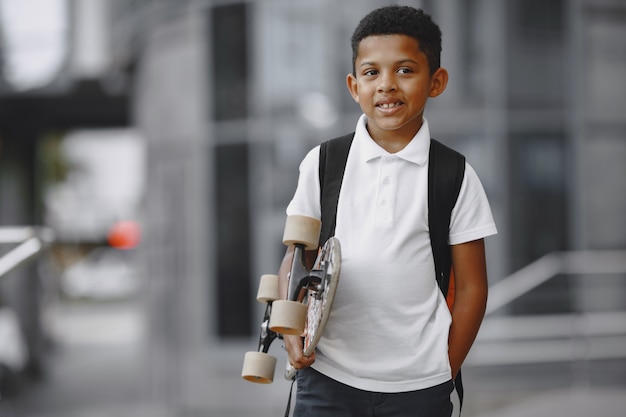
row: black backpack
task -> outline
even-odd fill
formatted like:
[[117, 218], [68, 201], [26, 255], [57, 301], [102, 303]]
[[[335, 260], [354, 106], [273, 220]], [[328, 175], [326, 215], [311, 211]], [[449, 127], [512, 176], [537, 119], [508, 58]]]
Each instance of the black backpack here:
[[[431, 139], [429, 155], [428, 188], [428, 218], [432, 251], [434, 259], [437, 282], [444, 296], [448, 295], [452, 262], [448, 239], [451, 214], [458, 197], [465, 172], [465, 157], [457, 152], [434, 139]], [[320, 237], [320, 246], [335, 232], [338, 199], [348, 154], [355, 133], [347, 135], [321, 143], [320, 150], [319, 166], [321, 217], [322, 223]], [[460, 371], [455, 381], [455, 386], [462, 406], [463, 400], [463, 390]]]

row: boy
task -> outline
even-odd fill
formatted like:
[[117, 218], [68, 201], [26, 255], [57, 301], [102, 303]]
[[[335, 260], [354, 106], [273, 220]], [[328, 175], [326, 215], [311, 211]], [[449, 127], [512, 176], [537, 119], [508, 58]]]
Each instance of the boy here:
[[[455, 301], [451, 312], [436, 282], [428, 227], [427, 196], [430, 131], [423, 114], [428, 98], [440, 95], [446, 87], [448, 74], [439, 64], [442, 32], [423, 11], [409, 7], [391, 6], [375, 10], [362, 19], [352, 36], [353, 72], [347, 76], [347, 88], [364, 113], [358, 122], [346, 165], [338, 204], [335, 233], [342, 245], [342, 274], [330, 319], [315, 354], [304, 358], [300, 336], [285, 336], [284, 340], [291, 364], [298, 369], [295, 416], [408, 416], [449, 417], [452, 412], [451, 395], [454, 380], [477, 334], [486, 307], [487, 281], [483, 238], [497, 232], [481, 182], [467, 163], [461, 190], [451, 218], [449, 240], [455, 277]], [[302, 161], [297, 189], [286, 214], [320, 218], [319, 151], [317, 146]], [[294, 249], [289, 247], [279, 270], [281, 295], [286, 298], [288, 273]]]

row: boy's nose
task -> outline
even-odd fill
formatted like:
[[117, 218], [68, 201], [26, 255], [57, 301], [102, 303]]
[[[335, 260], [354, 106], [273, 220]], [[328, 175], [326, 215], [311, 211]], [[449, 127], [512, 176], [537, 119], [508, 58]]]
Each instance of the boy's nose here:
[[387, 74], [381, 73], [379, 80], [378, 91], [381, 92], [396, 91], [397, 87], [395, 79], [392, 74]]

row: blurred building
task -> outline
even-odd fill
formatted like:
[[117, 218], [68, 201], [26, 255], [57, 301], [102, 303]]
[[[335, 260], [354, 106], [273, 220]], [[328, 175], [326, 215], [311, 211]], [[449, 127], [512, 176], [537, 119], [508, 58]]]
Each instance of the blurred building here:
[[[128, 93], [110, 88], [106, 81], [109, 62], [103, 59], [103, 36], [89, 44], [91, 49], [86, 49], [84, 39], [92, 39], [90, 35], [107, 35], [102, 7], [98, 7], [99, 2], [67, 2], [63, 0], [28, 2], [4, 0], [0, 3], [0, 144], [0, 226], [45, 225], [46, 209], [44, 202], [45, 177], [43, 173], [55, 162], [49, 158], [51, 146], [66, 133], [78, 129], [126, 128], [130, 125]], [[0, 278], [0, 304], [15, 310], [20, 320], [29, 356], [25, 370], [29, 375], [40, 375], [44, 370], [44, 352], [48, 342], [42, 330], [42, 301], [51, 283], [43, 279], [42, 274], [45, 268], [32, 262]], [[5, 245], [0, 245], [0, 256], [11, 249]]]
[[[255, 338], [260, 315], [254, 300], [259, 275], [276, 270], [284, 250], [280, 242], [285, 208], [296, 185], [298, 164], [307, 151], [324, 140], [353, 130], [360, 111], [345, 89], [345, 76], [351, 69], [350, 34], [360, 18], [374, 7], [394, 3], [369, 0], [266, 1], [68, 0], [70, 47], [66, 64], [49, 84], [33, 91], [17, 92], [5, 81], [0, 92], [0, 224], [41, 222], [43, 209], [33, 173], [37, 166], [35, 144], [45, 133], [82, 127], [133, 126], [147, 142], [146, 194], [143, 205], [144, 238], [141, 251], [145, 274], [142, 294], [149, 323], [147, 360], [153, 374], [149, 381], [156, 396], [173, 403], [189, 401], [202, 393], [186, 386], [202, 379], [203, 361], [210, 361], [212, 347], [231, 340]], [[451, 74], [445, 95], [430, 102], [426, 113], [434, 136], [464, 153], [480, 175], [491, 202], [500, 233], [487, 241], [490, 280], [496, 281], [547, 253], [578, 249], [623, 249], [626, 245], [626, 223], [621, 218], [626, 209], [626, 78], [626, 4], [619, 0], [511, 0], [424, 0], [402, 2], [425, 8], [441, 26], [444, 40], [442, 62]], [[88, 65], [75, 64], [81, 38], [98, 34], [103, 58]], [[626, 285], [613, 288], [626, 298]]]

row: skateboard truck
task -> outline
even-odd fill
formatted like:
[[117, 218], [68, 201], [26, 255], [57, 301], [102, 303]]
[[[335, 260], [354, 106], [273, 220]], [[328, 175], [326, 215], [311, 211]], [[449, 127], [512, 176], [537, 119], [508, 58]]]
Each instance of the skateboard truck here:
[[304, 290], [309, 289], [317, 289], [323, 281], [324, 274], [323, 265], [321, 269], [315, 269], [309, 270], [306, 265], [306, 257], [305, 246], [302, 244], [295, 244], [294, 252], [291, 269], [289, 274], [288, 299], [292, 301], [302, 301], [304, 297]]
[[265, 311], [263, 321], [261, 325], [261, 329], [258, 346], [258, 351], [260, 352], [267, 353], [273, 341], [277, 338], [282, 339], [281, 335], [269, 329], [269, 323], [271, 312], [272, 302], [270, 301], [267, 305]]
[[269, 323], [272, 311], [273, 302], [279, 298], [278, 287], [278, 275], [262, 275], [257, 295], [257, 301], [266, 305], [259, 338], [257, 351], [250, 351], [245, 354], [244, 365], [242, 372], [242, 377], [248, 381], [267, 384], [273, 382], [274, 371], [276, 363], [276, 358], [268, 354], [268, 352], [273, 341], [281, 336], [269, 328]]

